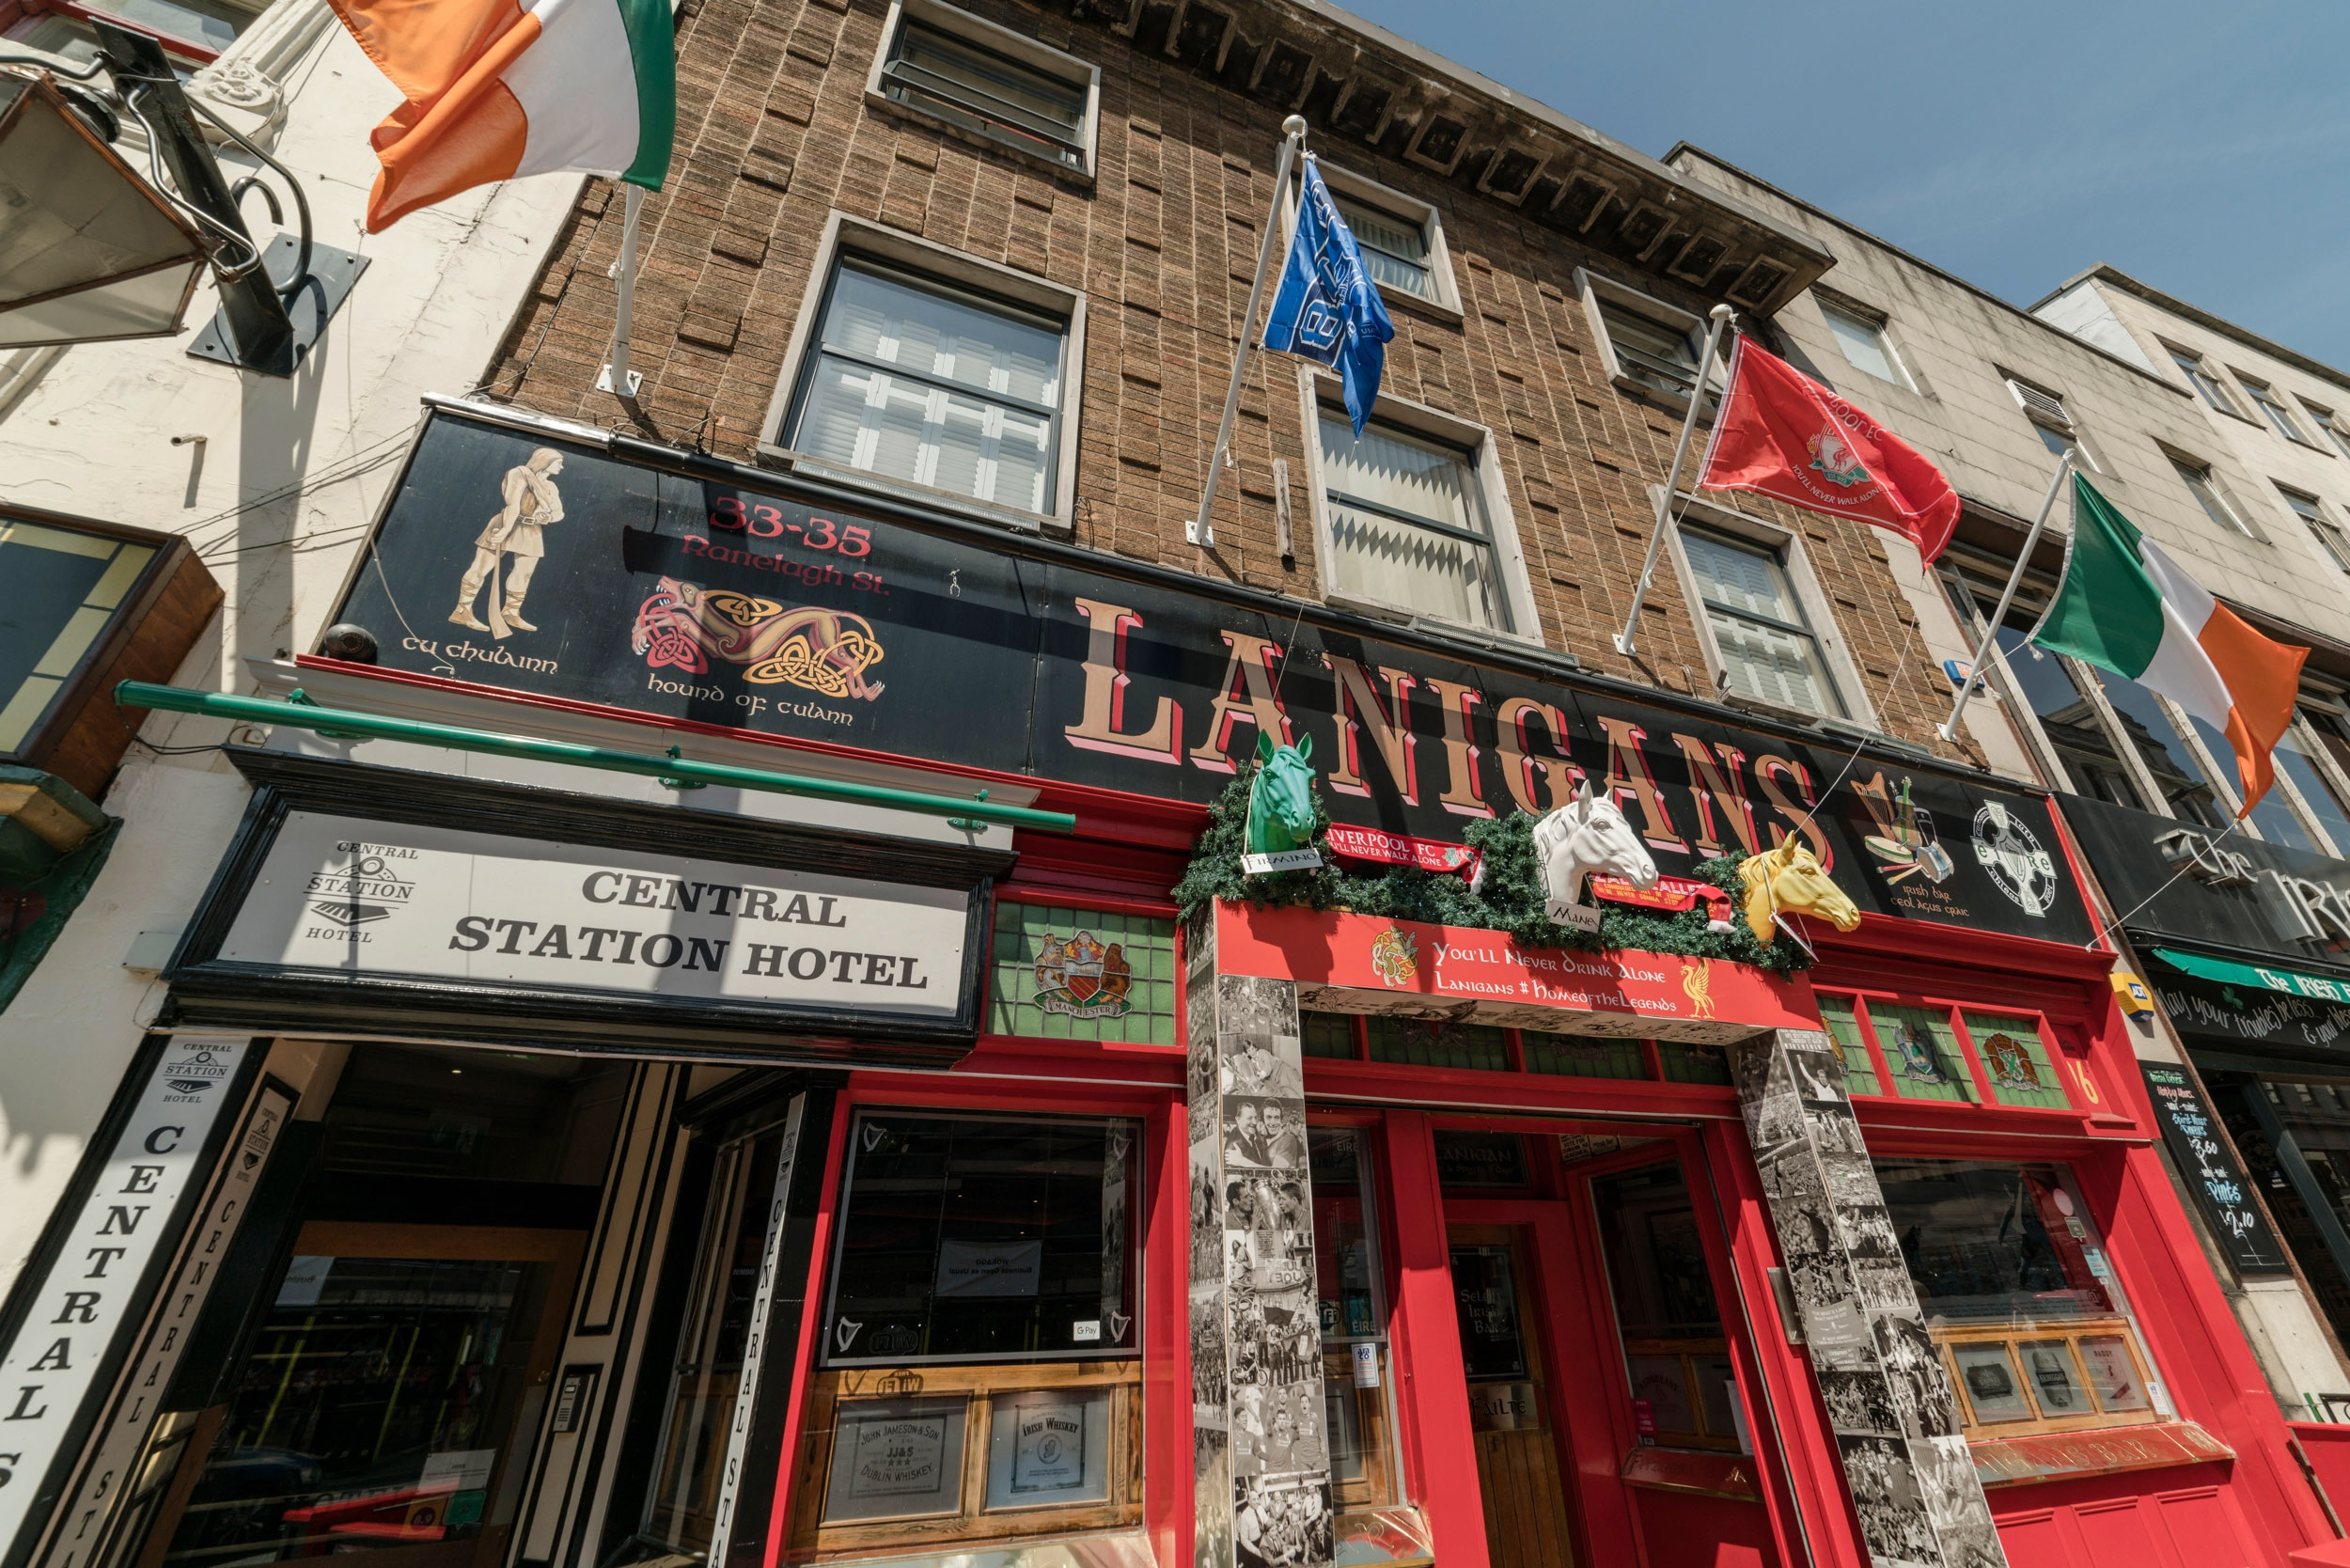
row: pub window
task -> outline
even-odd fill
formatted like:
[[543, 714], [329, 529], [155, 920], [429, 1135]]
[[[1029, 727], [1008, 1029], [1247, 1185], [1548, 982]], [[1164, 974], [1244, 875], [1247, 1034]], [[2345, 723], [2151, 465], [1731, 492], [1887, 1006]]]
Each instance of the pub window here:
[[1167, 1045], [1176, 1044], [1174, 923], [1167, 917], [999, 901], [996, 909], [989, 1031], [996, 1034]]
[[860, 254], [841, 254], [832, 270], [818, 315], [816, 340], [807, 353], [782, 440], [793, 457], [1035, 517], [1058, 512], [1061, 503], [1058, 474], [1070, 321], [979, 290]]
[[1308, 1057], [1351, 1060], [1358, 1058], [1355, 1015], [1301, 1010], [1301, 1055]]
[[1637, 1040], [1580, 1036], [1525, 1030], [1521, 1035], [1526, 1069], [1533, 1073], [1574, 1076], [1637, 1080], [1649, 1077]]
[[1367, 1019], [1371, 1060], [1408, 1065], [1506, 1072], [1510, 1065], [1505, 1031], [1497, 1027], [1444, 1020], [1374, 1015]]
[[1099, 70], [1089, 62], [933, 0], [901, 0], [884, 31], [888, 42], [868, 84], [869, 102], [954, 128], [974, 139], [1013, 148], [1066, 171], [1092, 173], [1099, 102]]
[[1353, 1127], [1315, 1126], [1308, 1133], [1325, 1418], [1335, 1505], [1340, 1513], [1402, 1501], [1394, 1444], [1394, 1372], [1387, 1335], [1387, 1320], [1366, 1136]]
[[806, 1451], [794, 1546], [827, 1552], [903, 1540], [906, 1521], [921, 1518], [926, 1540], [997, 1539], [1134, 1523], [1140, 1506], [1139, 1261], [1131, 1215], [1138, 1210], [1139, 1123], [1121, 1119], [963, 1117], [871, 1108], [854, 1121]]
[[2170, 1412], [2088, 1208], [2066, 1168], [2057, 1165], [1886, 1157], [1872, 1162], [1932, 1343], [1956, 1390], [1966, 1435], [1979, 1439], [2153, 1421]]
[[1680, 543], [1720, 661], [1720, 679], [1730, 692], [1777, 707], [1840, 717], [1847, 712], [1831, 678], [1816, 634], [1796, 591], [1780, 551], [1684, 523], [1679, 531]]
[[1590, 1184], [1637, 1433], [1642, 1445], [1735, 1451], [1749, 1450], [1731, 1363], [1690, 1194], [1677, 1164], [1666, 1163], [1593, 1178]]
[[1666, 1082], [1730, 1086], [1733, 1081], [1725, 1053], [1718, 1048], [1678, 1042], [1659, 1041], [1657, 1046], [1661, 1074]]
[[1880, 1095], [1886, 1092], [1878, 1077], [1873, 1059], [1861, 1031], [1856, 998], [1822, 993], [1815, 997], [1849, 1095]]
[[1993, 1100], [1999, 1105], [2062, 1110], [2071, 1105], [2038, 1020], [2029, 1016], [1962, 1009], [1959, 1018], [1983, 1066]]
[[1324, 407], [1318, 410], [1323, 508], [1327, 539], [1326, 588], [1340, 597], [1450, 622], [1506, 633], [1515, 626], [1491, 510], [1478, 468], [1491, 458], [1481, 438], [1474, 447], [1424, 438], [1389, 424], [1373, 423], [1357, 439], [1344, 412]]
[[1870, 1001], [1866, 1008], [1898, 1097], [1971, 1103], [1978, 1099], [1964, 1050], [1952, 1029], [1948, 1010], [1938, 1007]]

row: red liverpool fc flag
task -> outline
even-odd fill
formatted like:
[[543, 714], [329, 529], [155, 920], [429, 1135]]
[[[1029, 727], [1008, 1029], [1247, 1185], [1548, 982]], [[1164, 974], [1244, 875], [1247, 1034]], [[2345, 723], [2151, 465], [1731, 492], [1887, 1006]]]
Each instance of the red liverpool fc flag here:
[[1900, 533], [1917, 545], [1924, 561], [1932, 563], [1947, 544], [1960, 512], [1960, 500], [1939, 469], [1854, 405], [1741, 336], [1733, 349], [1721, 411], [1707, 447], [1698, 483], [1700, 489], [1754, 491], [1825, 515], [1855, 518]]

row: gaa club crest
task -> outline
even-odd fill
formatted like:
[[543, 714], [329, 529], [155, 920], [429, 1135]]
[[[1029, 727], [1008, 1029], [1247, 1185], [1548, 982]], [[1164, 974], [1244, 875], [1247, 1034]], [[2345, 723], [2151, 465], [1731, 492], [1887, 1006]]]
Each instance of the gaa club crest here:
[[1080, 930], [1066, 939], [1048, 935], [1034, 968], [1039, 988], [1035, 1002], [1044, 1011], [1086, 1020], [1124, 1017], [1130, 1010], [1131, 968], [1119, 944], [1103, 944], [1089, 931]]

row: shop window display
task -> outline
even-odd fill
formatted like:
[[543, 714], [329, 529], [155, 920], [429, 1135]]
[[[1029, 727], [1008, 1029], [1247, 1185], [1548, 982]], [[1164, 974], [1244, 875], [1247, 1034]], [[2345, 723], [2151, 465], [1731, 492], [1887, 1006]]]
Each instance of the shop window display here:
[[1134, 1523], [1140, 1505], [1139, 1268], [1133, 1228], [1140, 1124], [1120, 1119], [963, 1117], [873, 1108], [854, 1121], [802, 1470], [793, 1544], [827, 1552], [889, 1544], [999, 1539]]
[[208, 1458], [189, 1491], [158, 1517], [162, 1563], [182, 1568], [257, 1563], [368, 1549], [372, 1560], [431, 1568], [491, 1568], [506, 1559], [550, 1392], [578, 1266], [634, 1068], [631, 1064], [463, 1049], [365, 1045], [352, 1048], [323, 1117], [319, 1152], [306, 1181], [286, 1264], [255, 1304], [249, 1352], [228, 1374]]
[[1925, 1322], [1959, 1393], [1967, 1435], [1984, 1438], [2152, 1421], [2170, 1412], [2100, 1238], [2070, 1174], [2060, 1166], [1959, 1160], [1880, 1159], [1873, 1162]]
[[1641, 1443], [1671, 1448], [1739, 1450], [1750, 1448], [1739, 1414], [1733, 1372], [1691, 1200], [1678, 1165], [1664, 1163], [1592, 1179], [1591, 1190]]

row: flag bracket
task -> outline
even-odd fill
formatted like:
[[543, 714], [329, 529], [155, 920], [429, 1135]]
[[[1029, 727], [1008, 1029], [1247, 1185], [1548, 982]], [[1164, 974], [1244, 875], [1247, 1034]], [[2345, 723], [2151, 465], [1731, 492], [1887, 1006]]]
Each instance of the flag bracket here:
[[1630, 658], [1637, 654], [1634, 636], [1655, 571], [1678, 482], [1693, 435], [1720, 338], [1736, 313], [1727, 305], [1716, 305], [1709, 314], [1709, 328], [1699, 360], [1691, 396], [1667, 479], [1658, 496], [1651, 539], [1624, 628], [1612, 638], [1617, 652]]
[[630, 368], [629, 357], [639, 225], [644, 192], [641, 186], [627, 183], [620, 255], [610, 274], [618, 280], [618, 301], [612, 361], [603, 365], [595, 384], [598, 390], [634, 400], [642, 386], [642, 372]]
[[1274, 244], [1292, 170], [1308, 130], [1305, 118], [1292, 114], [1283, 123], [1284, 138], [1277, 163], [1272, 204], [1262, 237], [1252, 287], [1241, 326], [1239, 342], [1198, 513], [1185, 527], [1186, 542], [1212, 548], [1215, 544], [1211, 517], [1223, 468], [1234, 462], [1230, 448], [1231, 435], [1257, 314], [1261, 304]]
[[1998, 628], [2002, 624], [2049, 517], [2075, 458], [2070, 447], [2062, 453], [2036, 517], [2018, 554], [2015, 566], [1977, 644], [1949, 716], [1936, 733], [1946, 743], [1954, 743], [1960, 718], [1978, 682], [1982, 680], [1983, 661], [1993, 647]]

